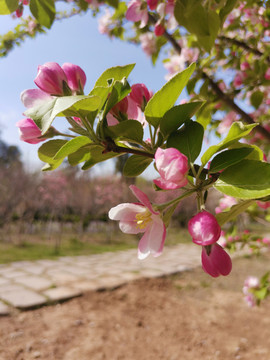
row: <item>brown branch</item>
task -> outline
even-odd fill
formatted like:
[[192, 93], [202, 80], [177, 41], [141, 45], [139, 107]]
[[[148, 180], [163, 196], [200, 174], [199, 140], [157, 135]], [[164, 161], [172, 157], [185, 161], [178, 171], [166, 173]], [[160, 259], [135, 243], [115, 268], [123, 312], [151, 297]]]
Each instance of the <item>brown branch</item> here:
[[[221, 35], [217, 37], [219, 40], [224, 41], [237, 46], [259, 57], [263, 56], [263, 53], [257, 49], [251, 47], [243, 41]], [[270, 56], [266, 57], [266, 62], [270, 63]]]

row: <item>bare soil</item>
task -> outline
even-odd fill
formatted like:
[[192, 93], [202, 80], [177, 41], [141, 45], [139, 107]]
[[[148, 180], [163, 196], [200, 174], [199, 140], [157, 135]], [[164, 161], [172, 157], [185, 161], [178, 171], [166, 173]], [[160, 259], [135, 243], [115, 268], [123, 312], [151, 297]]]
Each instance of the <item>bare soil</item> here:
[[101, 359], [116, 360], [201, 360], [270, 360], [270, 301], [266, 301], [258, 308], [248, 308], [244, 302], [241, 291], [245, 277], [249, 275], [261, 275], [268, 269], [270, 254], [250, 259], [244, 258], [235, 260], [232, 274], [225, 278], [212, 279], [200, 269], [163, 278], [153, 279], [145, 279], [133, 282], [112, 291], [90, 292], [83, 296], [65, 303], [26, 312], [18, 313], [0, 319], [0, 360], [26, 360], [35, 359], [58, 360], [97, 360]]

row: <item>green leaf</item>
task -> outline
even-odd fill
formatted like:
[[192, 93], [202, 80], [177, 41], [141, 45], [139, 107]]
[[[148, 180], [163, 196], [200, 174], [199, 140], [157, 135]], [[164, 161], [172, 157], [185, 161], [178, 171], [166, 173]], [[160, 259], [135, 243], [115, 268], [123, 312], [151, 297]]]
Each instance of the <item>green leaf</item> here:
[[112, 107], [118, 103], [130, 93], [131, 89], [128, 82], [127, 82], [126, 78], [124, 78], [120, 81], [115, 81], [111, 89], [110, 88], [110, 93], [108, 97], [108, 100], [105, 107], [103, 112], [103, 116], [107, 114], [112, 108]]
[[253, 160], [243, 160], [236, 164], [229, 167], [222, 172], [219, 178], [215, 184], [215, 188], [221, 192], [227, 195], [242, 199], [256, 199], [264, 197], [270, 195], [270, 164], [264, 162]]
[[233, 205], [229, 211], [223, 212], [216, 215], [216, 218], [220, 226], [222, 226], [226, 223], [232, 220], [237, 217], [237, 216], [243, 212], [250, 206], [254, 203], [254, 200], [245, 200], [247, 201], [242, 201], [239, 203], [235, 205]]
[[171, 133], [175, 131], [186, 121], [190, 119], [203, 104], [204, 103], [200, 101], [198, 102], [192, 102], [185, 104], [175, 106], [166, 112], [160, 122], [160, 129], [165, 139], [170, 133]]
[[62, 163], [63, 159], [55, 160], [54, 157], [55, 155], [60, 149], [62, 147], [67, 143], [67, 140], [59, 139], [55, 140], [51, 140], [41, 145], [39, 149], [38, 150], [38, 155], [41, 161], [48, 163], [48, 164], [44, 166], [42, 170], [53, 170], [55, 169]]
[[230, 146], [230, 149], [250, 148], [252, 150], [250, 154], [246, 157], [246, 159], [251, 160], [259, 160], [259, 161], [263, 160], [264, 155], [263, 151], [258, 147], [259, 146], [253, 145], [248, 144], [237, 142]]
[[48, 28], [51, 28], [53, 22], [54, 22], [56, 10], [55, 9], [55, 4], [54, 0], [31, 0], [30, 3], [30, 9], [33, 15], [37, 20], [40, 24]]
[[130, 65], [122, 66], [118, 66], [110, 68], [104, 71], [103, 73], [96, 82], [95, 84], [95, 88], [99, 86], [106, 87], [108, 86], [108, 80], [110, 79], [114, 79], [114, 81], [118, 81], [117, 80], [121, 81], [124, 77], [127, 78], [133, 69], [135, 65], [136, 64], [128, 64]]
[[135, 155], [131, 155], [127, 160], [124, 166], [123, 171], [124, 176], [130, 177], [134, 177], [139, 175], [151, 164], [152, 160], [152, 159], [144, 157], [145, 156]]
[[194, 0], [177, 0], [175, 6], [174, 13], [175, 17], [179, 24], [183, 26], [191, 33], [196, 35], [199, 43], [205, 50], [209, 52], [214, 44], [216, 38], [219, 30], [220, 24], [220, 18], [216, 12], [203, 6], [200, 1]]
[[219, 16], [222, 24], [223, 24], [227, 16], [233, 9], [237, 3], [237, 0], [227, 0], [225, 5], [220, 11]]
[[75, 152], [68, 155], [68, 159], [69, 163], [71, 166], [75, 166], [79, 163], [88, 161], [90, 159], [90, 155], [89, 148], [81, 148]]
[[134, 141], [138, 143], [141, 143], [143, 139], [143, 128], [140, 122], [136, 120], [126, 120], [116, 125], [107, 127], [105, 131], [105, 135], [110, 137], [113, 139], [125, 140], [129, 140]]
[[41, 130], [43, 135], [47, 132], [53, 121], [56, 116], [65, 116], [63, 113], [64, 111], [67, 116], [74, 116], [78, 115], [78, 111], [86, 111], [90, 112], [98, 109], [100, 102], [100, 98], [96, 96], [90, 96], [79, 95], [75, 96], [67, 96], [63, 97], [55, 98], [41, 105], [28, 109], [25, 113], [26, 116], [32, 118]]
[[172, 147], [176, 148], [182, 153], [188, 157], [189, 162], [193, 163], [196, 159], [200, 153], [203, 140], [204, 132], [203, 126], [196, 122], [190, 120], [185, 123], [184, 127], [177, 131], [172, 133], [169, 137], [167, 143], [167, 148]]
[[54, 158], [54, 160], [58, 160], [64, 158], [69, 155], [75, 152], [85, 145], [87, 145], [91, 144], [91, 140], [88, 137], [84, 136], [79, 136], [65, 143], [58, 151], [55, 155]]
[[108, 3], [108, 4], [116, 9], [118, 8], [119, 1], [117, 0], [107, 0], [104, 2]]
[[258, 109], [262, 102], [264, 97], [264, 94], [260, 91], [258, 91], [260, 90], [253, 92], [250, 98], [251, 105], [257, 109]]
[[195, 62], [188, 67], [188, 68], [181, 72], [177, 74], [172, 78], [158, 91], [157, 91], [149, 101], [145, 109], [145, 116], [148, 122], [157, 128], [162, 118], [167, 111], [174, 105], [195, 69]]
[[248, 156], [253, 150], [253, 148], [245, 147], [241, 148], [228, 150], [222, 152], [213, 158], [212, 162], [211, 162], [209, 171], [210, 173], [214, 173], [223, 170], [228, 167], [239, 162]]
[[0, 15], [5, 15], [10, 14], [16, 10], [18, 8], [19, 2], [18, 0], [0, 0]]
[[104, 148], [103, 146], [95, 145], [88, 149], [89, 154], [89, 158], [85, 163], [82, 168], [82, 170], [86, 170], [90, 168], [96, 164], [112, 158], [115, 157], [120, 156], [118, 155], [120, 154], [112, 152], [104, 153], [103, 154]]
[[231, 127], [228, 134], [223, 141], [216, 145], [214, 145], [208, 148], [208, 149], [203, 155], [201, 159], [202, 165], [205, 165], [211, 158], [214, 154], [228, 147], [239, 140], [240, 139], [248, 135], [251, 131], [257, 124], [244, 125], [243, 123], [239, 122], [234, 122]]

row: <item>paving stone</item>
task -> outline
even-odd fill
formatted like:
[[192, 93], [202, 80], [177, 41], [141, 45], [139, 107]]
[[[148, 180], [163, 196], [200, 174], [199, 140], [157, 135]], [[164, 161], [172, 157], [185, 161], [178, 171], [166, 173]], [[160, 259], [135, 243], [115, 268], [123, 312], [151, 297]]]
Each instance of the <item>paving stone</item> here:
[[98, 288], [100, 289], [107, 288], [109, 289], [117, 287], [125, 283], [126, 281], [123, 279], [119, 277], [109, 276], [105, 276], [107, 277], [101, 277], [97, 279]]
[[11, 310], [10, 307], [2, 302], [0, 302], [0, 316], [10, 315], [9, 314]]
[[74, 297], [80, 296], [82, 293], [80, 290], [69, 287], [66, 287], [62, 286], [64, 287], [59, 287], [47, 290], [43, 292], [44, 295], [48, 297], [51, 301], [58, 301], [70, 299]]
[[4, 274], [2, 275], [6, 278], [13, 279], [13, 278], [17, 278], [17, 277], [25, 275], [25, 272], [23, 271], [15, 270], [17, 271], [13, 270], [15, 271], [11, 271]]
[[24, 287], [20, 285], [9, 282], [9, 283], [6, 284], [0, 287], [0, 297], [3, 297], [1, 296], [8, 292], [14, 292], [12, 291], [17, 292], [15, 291], [19, 292], [25, 289], [24, 288]]
[[9, 279], [4, 278], [0, 277], [0, 286], [1, 286], [5, 284], [9, 283]]
[[25, 285], [25, 286], [34, 290], [39, 291], [47, 289], [53, 285], [52, 281], [43, 277], [33, 276], [22, 276], [24, 277], [19, 277], [15, 279], [17, 284], [18, 283]]
[[70, 287], [71, 287], [78, 290], [83, 291], [81, 292], [96, 290], [99, 288], [98, 282], [92, 281], [78, 281], [80, 282], [70, 283]]
[[40, 275], [44, 272], [46, 268], [44, 266], [38, 265], [32, 264], [34, 265], [30, 265], [24, 268], [25, 272], [35, 275]]
[[67, 283], [77, 281], [78, 279], [78, 277], [74, 275], [67, 273], [63, 271], [55, 270], [51, 270], [49, 271], [48, 271], [47, 275], [55, 285], [63, 285]]
[[17, 290], [13, 291], [9, 291], [4, 294], [1, 295], [1, 298], [9, 303], [13, 306], [21, 309], [25, 309], [34, 307], [39, 306], [44, 304], [48, 301], [45, 297], [30, 290], [25, 289], [21, 289], [20, 291]]

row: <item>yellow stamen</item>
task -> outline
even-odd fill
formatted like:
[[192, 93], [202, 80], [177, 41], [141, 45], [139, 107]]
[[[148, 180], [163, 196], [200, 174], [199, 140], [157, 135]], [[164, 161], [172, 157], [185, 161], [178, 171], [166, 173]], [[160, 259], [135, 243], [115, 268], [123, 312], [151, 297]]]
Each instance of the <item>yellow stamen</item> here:
[[137, 213], [135, 217], [136, 217], [137, 228], [141, 229], [145, 229], [149, 222], [153, 221], [152, 220], [151, 215], [153, 214], [147, 209], [142, 213]]

